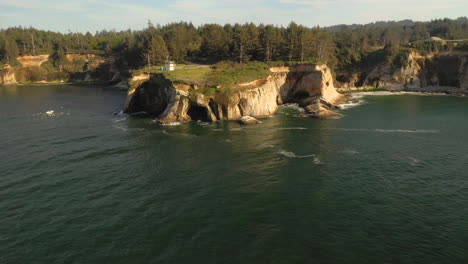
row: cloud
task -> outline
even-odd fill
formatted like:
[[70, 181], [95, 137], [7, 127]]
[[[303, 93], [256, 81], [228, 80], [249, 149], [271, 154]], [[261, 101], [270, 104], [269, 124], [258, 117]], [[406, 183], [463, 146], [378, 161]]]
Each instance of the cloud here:
[[58, 30], [64, 31], [70, 28], [82, 31], [104, 29], [140, 29], [146, 27], [148, 19], [155, 23], [163, 24], [180, 21], [192, 22], [196, 25], [211, 23], [223, 24], [228, 23], [242, 23], [249, 22], [280, 25], [286, 25], [293, 21], [308, 26], [326, 26], [339, 24], [368, 23], [373, 21], [410, 19], [417, 20], [428, 20], [437, 18], [466, 16], [468, 5], [467, 0], [318, 0], [167, 0], [75, 0], [71, 1], [59, 0], [0, 0], [0, 6], [4, 14], [0, 18], [0, 27], [24, 25], [31, 25], [45, 29]]
[[0, 0], [0, 6], [4, 6], [17, 8], [30, 9], [53, 9], [63, 11], [81, 11], [84, 9], [80, 2], [81, 1], [52, 1], [48, 0], [44, 1], [22, 0], [13, 0], [15, 1], [7, 0]]
[[296, 5], [309, 6], [322, 6], [326, 5], [333, 4], [333, 1], [315, 0], [279, 0], [279, 3]]

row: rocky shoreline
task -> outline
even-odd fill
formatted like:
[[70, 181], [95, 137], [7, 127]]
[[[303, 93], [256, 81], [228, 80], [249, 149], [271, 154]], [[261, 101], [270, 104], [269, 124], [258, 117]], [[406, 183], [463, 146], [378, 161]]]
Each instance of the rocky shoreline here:
[[205, 94], [192, 90], [190, 85], [186, 85], [174, 83], [167, 79], [161, 74], [155, 74], [143, 77], [137, 76], [137, 80], [130, 80], [129, 84], [134, 83], [129, 89], [124, 112], [130, 113], [143, 111], [156, 118], [160, 124], [170, 124], [194, 120], [210, 121], [227, 120], [239, 121], [244, 117], [262, 118], [274, 115], [278, 110], [278, 106], [287, 103], [296, 103], [305, 109], [306, 115], [321, 119], [334, 118], [341, 115], [334, 110], [340, 109], [338, 105], [346, 100], [346, 96], [337, 92], [334, 86], [332, 72], [326, 65], [305, 64], [288, 67], [274, 67], [270, 69], [271, 75], [264, 79], [253, 81], [254, 86], [239, 84], [237, 88], [228, 92], [220, 90], [212, 94]]

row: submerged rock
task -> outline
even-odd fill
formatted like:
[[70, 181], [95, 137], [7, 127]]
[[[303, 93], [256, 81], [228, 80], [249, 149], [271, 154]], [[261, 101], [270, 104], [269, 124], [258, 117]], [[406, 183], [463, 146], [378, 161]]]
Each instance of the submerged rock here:
[[240, 123], [246, 125], [256, 124], [260, 124], [262, 122], [257, 119], [253, 117], [249, 116], [244, 116], [240, 119]]

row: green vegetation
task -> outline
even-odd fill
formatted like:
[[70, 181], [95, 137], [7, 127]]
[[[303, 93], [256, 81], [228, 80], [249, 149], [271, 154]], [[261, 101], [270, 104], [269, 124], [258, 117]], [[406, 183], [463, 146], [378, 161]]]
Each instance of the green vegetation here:
[[223, 89], [232, 88], [237, 88], [239, 83], [246, 83], [251, 81], [268, 77], [271, 73], [269, 69], [270, 67], [267, 63], [257, 62], [240, 63], [227, 61], [223, 61], [211, 66], [197, 65], [186, 66], [182, 68], [171, 71], [161, 71], [159, 67], [146, 67], [131, 72], [135, 74], [144, 73], [156, 73], [164, 75], [168, 79], [175, 83], [194, 85], [194, 84], [201, 88], [196, 92], [209, 93], [213, 92], [214, 87], [222, 87]]
[[463, 42], [457, 45], [456, 45], [454, 49], [460, 51], [468, 51], [468, 41], [463, 41]]
[[424, 40], [420, 40], [411, 44], [411, 47], [415, 49], [417, 51], [423, 54], [434, 53], [432, 52], [448, 51], [454, 48], [452, 46], [451, 44], [444, 41], [438, 41]]
[[[101, 31], [94, 33], [60, 33], [40, 30], [30, 27], [14, 27], [0, 30], [0, 65], [20, 66], [16, 60], [17, 56], [46, 54], [50, 54], [52, 68], [47, 72], [56, 72], [81, 73], [89, 71], [86, 65], [80, 70], [78, 65], [71, 67], [65, 56], [70, 53], [99, 54], [115, 58], [115, 66], [124, 74], [134, 69], [158, 74], [160, 65], [167, 59], [174, 60], [179, 64], [187, 62], [210, 64], [227, 61], [250, 65], [245, 69], [234, 63], [228, 67], [215, 66], [213, 70], [203, 69], [192, 70], [184, 69], [168, 74], [168, 78], [184, 81], [200, 81], [206, 76], [208, 82], [225, 84], [248, 81], [265, 75], [265, 67], [261, 62], [270, 65], [290, 65], [298, 63], [325, 63], [335, 70], [352, 72], [364, 69], [370, 65], [390, 59], [394, 65], [403, 65], [405, 56], [409, 48], [422, 52], [433, 52], [451, 50], [453, 45], [448, 42], [428, 41], [432, 35], [448, 40], [453, 39], [468, 39], [468, 18], [462, 17], [457, 19], [439, 19], [428, 22], [400, 21], [379, 22], [363, 25], [337, 26], [325, 28], [314, 27], [310, 28], [292, 22], [286, 27], [251, 23], [218, 25], [214, 24], [205, 24], [198, 27], [186, 22], [173, 23], [162, 26], [149, 22], [148, 27], [142, 30], [110, 31]], [[459, 44], [455, 49], [466, 50], [466, 44]], [[387, 47], [397, 47], [389, 55]], [[105, 70], [101, 69], [95, 75], [103, 75]], [[259, 62], [254, 64], [248, 62]]]
[[230, 62], [223, 62], [213, 65], [213, 70], [207, 74], [207, 82], [209, 85], [216, 86], [218, 85], [225, 88], [230, 87], [235, 87], [235, 84], [250, 82], [251, 81], [268, 77], [271, 73], [267, 64], [259, 62], [243, 63], [245, 64]]
[[220, 92], [220, 90], [216, 88], [212, 87], [203, 87], [197, 90], [193, 89], [190, 89], [190, 92], [193, 93], [199, 93], [205, 95], [212, 95], [216, 93], [216, 92]]
[[202, 84], [206, 83], [207, 75], [208, 74], [213, 71], [210, 67], [195, 67], [197, 68], [177, 69], [173, 71], [164, 71], [159, 73], [161, 73], [167, 78], [174, 82], [179, 83], [204, 85]]

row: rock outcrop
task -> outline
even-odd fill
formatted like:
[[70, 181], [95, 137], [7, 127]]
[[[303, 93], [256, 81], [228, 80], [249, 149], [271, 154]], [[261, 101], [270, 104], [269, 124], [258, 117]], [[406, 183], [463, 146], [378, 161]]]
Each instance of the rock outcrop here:
[[0, 70], [0, 85], [7, 85], [16, 84], [17, 82], [15, 76], [14, 71], [10, 66], [6, 66], [4, 69]]
[[21, 56], [17, 57], [17, 61], [21, 63], [22, 67], [40, 67], [43, 63], [47, 62], [49, 58], [49, 54], [41, 54], [43, 55], [31, 56]]
[[211, 121], [222, 120], [240, 120], [244, 115], [259, 118], [266, 117], [276, 114], [279, 105], [285, 103], [297, 103], [309, 110], [309, 115], [321, 118], [332, 117], [332, 109], [339, 103], [344, 100], [344, 96], [337, 92], [333, 85], [333, 79], [330, 69], [325, 65], [300, 65], [290, 67], [279, 67], [271, 68], [271, 75], [264, 79], [245, 84], [238, 84], [237, 88], [229, 90], [219, 90], [211, 94], [204, 94], [186, 84], [176, 84], [167, 79], [161, 74], [156, 74], [135, 80], [129, 89], [125, 107], [126, 112], [138, 112], [143, 111], [158, 118], [159, 122], [163, 124], [193, 120]]
[[61, 82], [67, 80], [83, 82], [109, 81], [112, 83], [119, 83], [122, 79], [114, 57], [106, 57], [94, 54], [82, 54], [74, 53], [66, 55], [68, 61], [73, 63], [64, 66], [63, 69], [50, 69], [50, 67], [44, 67], [44, 65], [50, 58], [50, 54], [44, 54], [33, 56], [18, 56], [17, 61], [21, 64], [14, 67], [8, 65], [0, 70], [0, 85], [7, 85], [16, 84], [19, 82], [42, 83], [55, 82]]
[[340, 91], [350, 91], [360, 88], [379, 88], [391, 90], [398, 90], [428, 92], [463, 93], [468, 93], [468, 53], [464, 52], [449, 52], [434, 54], [422, 55], [414, 51], [409, 53], [404, 67], [397, 67], [386, 61], [379, 64], [367, 73], [362, 73], [362, 80], [356, 80], [356, 76], [348, 78], [342, 77], [347, 74], [339, 74], [337, 79], [341, 79], [340, 86]]
[[407, 62], [406, 66], [400, 68], [395, 66], [390, 63], [386, 62], [381, 63], [374, 68], [366, 77], [363, 82], [363, 86], [368, 86], [378, 88], [382, 88], [397, 89], [401, 90], [407, 87], [416, 87], [421, 86], [421, 83], [419, 74], [422, 68], [421, 61], [421, 56], [415, 52], [411, 52], [408, 56]]
[[253, 117], [249, 116], [244, 116], [240, 119], [240, 123], [246, 125], [259, 124], [262, 122], [257, 119]]

